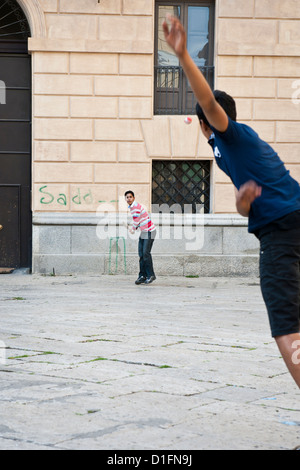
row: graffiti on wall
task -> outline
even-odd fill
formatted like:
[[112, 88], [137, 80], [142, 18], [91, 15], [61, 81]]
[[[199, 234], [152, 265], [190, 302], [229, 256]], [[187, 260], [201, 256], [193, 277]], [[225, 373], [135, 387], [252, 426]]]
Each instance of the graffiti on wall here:
[[[102, 200], [96, 197], [96, 196], [90, 188], [84, 189], [77, 187], [70, 197], [70, 201], [78, 206], [82, 205], [103, 204], [108, 203], [112, 204], [118, 202], [118, 200]], [[68, 195], [63, 192], [59, 192], [56, 196], [47, 185], [42, 185], [44, 186], [39, 187], [39, 203], [46, 206], [50, 206], [54, 204], [58, 204], [62, 206], [67, 206], [69, 201], [68, 200]]]

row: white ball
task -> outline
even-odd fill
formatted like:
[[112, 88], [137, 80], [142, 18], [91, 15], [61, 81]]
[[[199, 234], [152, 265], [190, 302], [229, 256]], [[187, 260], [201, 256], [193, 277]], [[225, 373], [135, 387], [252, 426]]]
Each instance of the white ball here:
[[185, 123], [189, 125], [190, 124], [192, 123], [192, 118], [190, 117], [186, 117], [184, 121]]

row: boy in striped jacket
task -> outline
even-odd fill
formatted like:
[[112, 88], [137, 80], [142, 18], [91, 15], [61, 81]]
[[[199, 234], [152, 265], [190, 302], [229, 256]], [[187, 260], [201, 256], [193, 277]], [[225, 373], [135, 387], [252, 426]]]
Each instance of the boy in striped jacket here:
[[143, 208], [144, 207], [135, 200], [135, 194], [131, 191], [125, 191], [125, 198], [133, 218], [133, 223], [131, 233], [133, 233], [139, 228], [141, 232], [138, 247], [140, 270], [138, 278], [135, 282], [135, 284], [151, 284], [156, 278], [153, 268], [153, 263], [151, 254], [151, 250], [153, 245], [156, 234], [156, 228], [151, 219], [147, 211]]

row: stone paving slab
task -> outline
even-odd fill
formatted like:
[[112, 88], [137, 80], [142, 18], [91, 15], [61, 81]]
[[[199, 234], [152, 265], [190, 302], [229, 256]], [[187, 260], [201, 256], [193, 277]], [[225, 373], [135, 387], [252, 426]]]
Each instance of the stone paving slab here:
[[133, 276], [50, 276], [9, 274], [0, 276], [0, 309], [1, 313], [0, 348], [0, 450], [82, 450], [224, 450], [289, 450], [300, 444], [300, 410], [299, 391], [287, 371], [269, 331], [268, 320], [257, 279], [160, 277], [151, 286], [135, 286]]

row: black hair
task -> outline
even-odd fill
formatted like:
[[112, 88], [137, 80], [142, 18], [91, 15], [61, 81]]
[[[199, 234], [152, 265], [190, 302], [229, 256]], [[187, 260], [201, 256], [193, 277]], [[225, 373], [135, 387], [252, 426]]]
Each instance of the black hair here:
[[[233, 120], [234, 121], [236, 121], [237, 117], [236, 104], [234, 99], [229, 95], [226, 92], [218, 90], [216, 90], [213, 92], [215, 99], [225, 111], [229, 118]], [[199, 103], [197, 103], [196, 108], [196, 113], [200, 122], [201, 120], [209, 127], [211, 126], [210, 125]]]
[[133, 197], [135, 197], [134, 194], [134, 192], [130, 190], [129, 190], [125, 192], [124, 196], [126, 197], [127, 194], [132, 194]]

